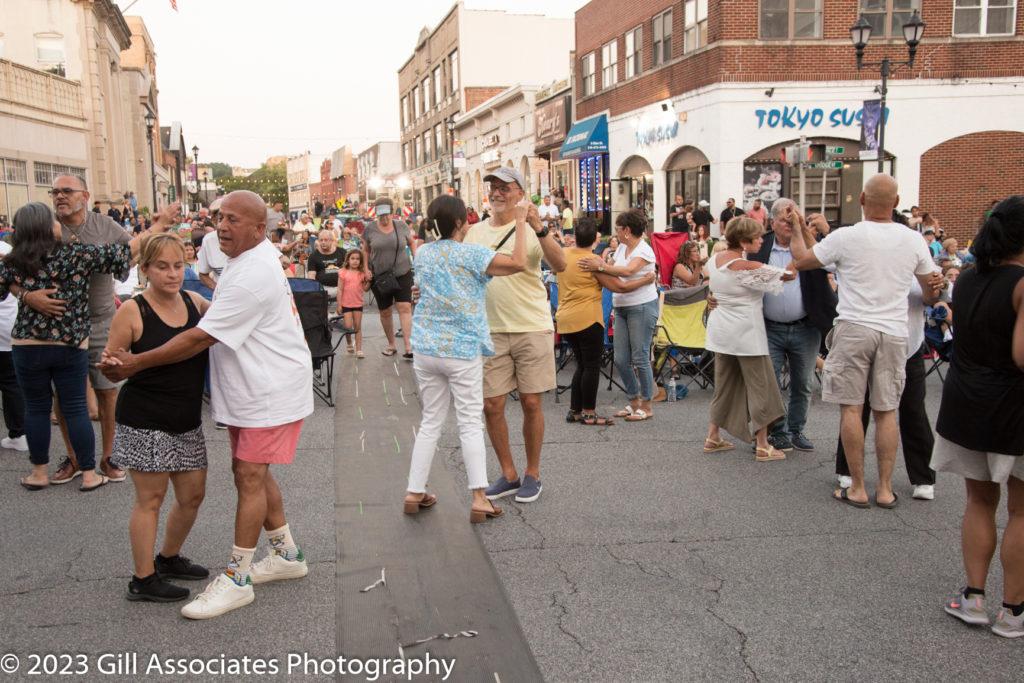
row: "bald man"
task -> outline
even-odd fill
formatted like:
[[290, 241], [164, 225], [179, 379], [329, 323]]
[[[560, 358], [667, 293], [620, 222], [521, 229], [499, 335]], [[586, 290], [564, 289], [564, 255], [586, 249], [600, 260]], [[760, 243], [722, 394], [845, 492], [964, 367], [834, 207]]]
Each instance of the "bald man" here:
[[[789, 207], [786, 218], [801, 229], [793, 230], [791, 248], [794, 266], [800, 271], [834, 265], [839, 286], [836, 324], [825, 340], [829, 351], [822, 374], [822, 400], [841, 405], [841, 439], [848, 461], [852, 485], [847, 489], [839, 488], [832, 494], [835, 499], [858, 508], [870, 507], [864, 480], [864, 451], [865, 429], [860, 419], [866, 394], [870, 393], [870, 407], [876, 421], [876, 448], [879, 476], [874, 502], [880, 507], [893, 509], [899, 500], [892, 488], [891, 479], [898, 443], [897, 409], [904, 386], [907, 338], [909, 334], [907, 300], [915, 276], [925, 291], [931, 291], [936, 283], [930, 276], [936, 267], [921, 236], [890, 220], [899, 201], [897, 182], [890, 175], [880, 174], [869, 178], [860, 197], [864, 221], [833, 232], [809, 249], [808, 224], [796, 207]], [[811, 222], [825, 220], [818, 215]]]
[[[302, 551], [296, 546], [285, 517], [282, 494], [268, 466], [292, 463], [304, 418], [313, 411], [311, 358], [287, 280], [279, 263], [280, 253], [266, 238], [266, 206], [258, 194], [236, 190], [223, 199], [217, 231], [220, 247], [228, 259], [214, 294], [213, 302], [198, 326], [179, 335], [159, 348], [137, 355], [119, 352], [104, 358], [103, 371], [109, 378], [123, 379], [148, 368], [184, 360], [210, 347], [212, 412], [215, 420], [228, 425], [232, 454], [232, 469], [238, 495], [234, 542], [229, 563], [194, 601], [182, 608], [182, 616], [193, 619], [209, 619], [253, 602], [253, 584], [304, 577], [308, 570]], [[252, 563], [261, 528], [266, 530], [270, 553], [259, 562]]]

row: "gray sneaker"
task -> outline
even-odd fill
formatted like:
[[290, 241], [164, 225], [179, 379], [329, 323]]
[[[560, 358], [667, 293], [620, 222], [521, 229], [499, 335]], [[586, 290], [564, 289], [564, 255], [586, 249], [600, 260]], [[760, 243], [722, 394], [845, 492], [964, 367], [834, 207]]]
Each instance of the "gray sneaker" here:
[[999, 612], [994, 624], [991, 628], [992, 632], [1000, 636], [1008, 638], [1013, 638], [1024, 637], [1024, 613], [1018, 616], [1014, 616], [1010, 611], [1004, 607]]
[[515, 496], [514, 501], [522, 503], [527, 503], [532, 502], [538, 499], [542, 489], [540, 480], [526, 474], [522, 479], [522, 484]]
[[791, 436], [791, 442], [794, 448], [799, 451], [815, 451], [814, 446], [804, 434], [800, 433]]
[[957, 592], [955, 596], [947, 600], [944, 607], [946, 612], [968, 624], [977, 625], [990, 625], [990, 619], [986, 611], [984, 597], [979, 595], [973, 595], [969, 598], [965, 598], [963, 590]]

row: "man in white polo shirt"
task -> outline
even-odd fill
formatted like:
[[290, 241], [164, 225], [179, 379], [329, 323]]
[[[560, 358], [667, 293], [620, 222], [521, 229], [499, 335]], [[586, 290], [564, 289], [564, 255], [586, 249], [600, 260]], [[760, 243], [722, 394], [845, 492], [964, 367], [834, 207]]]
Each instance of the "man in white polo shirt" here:
[[841, 440], [848, 460], [852, 486], [834, 491], [834, 498], [857, 508], [870, 507], [864, 480], [864, 451], [865, 429], [860, 420], [865, 397], [870, 387], [870, 406], [876, 420], [876, 448], [879, 476], [874, 502], [880, 507], [894, 509], [898, 499], [892, 489], [891, 479], [899, 440], [896, 413], [905, 384], [908, 330], [907, 299], [915, 276], [924, 289], [932, 289], [931, 276], [934, 266], [928, 249], [918, 235], [890, 219], [899, 200], [897, 183], [890, 175], [880, 174], [869, 178], [860, 197], [865, 220], [855, 225], [831, 232], [824, 240], [808, 248], [805, 235], [806, 221], [793, 206], [786, 215], [794, 227], [791, 245], [794, 267], [800, 271], [834, 265], [839, 286], [836, 324], [825, 340], [829, 350], [822, 376], [822, 400], [841, 405]]
[[[302, 551], [296, 546], [285, 518], [282, 494], [268, 466], [292, 463], [304, 418], [313, 412], [311, 359], [291, 293], [279, 262], [279, 252], [266, 238], [266, 205], [257, 194], [238, 190], [224, 197], [218, 229], [220, 247], [229, 259], [219, 279], [213, 302], [198, 326], [179, 335], [161, 347], [138, 355], [118, 353], [104, 363], [104, 373], [121, 380], [145, 369], [182, 360], [210, 347], [212, 411], [215, 419], [228, 425], [232, 454], [232, 468], [238, 496], [234, 545], [229, 563], [194, 601], [182, 608], [183, 616], [194, 619], [210, 619], [254, 601], [253, 584], [305, 576], [308, 570]], [[265, 559], [252, 564], [261, 527], [266, 531], [271, 551]]]

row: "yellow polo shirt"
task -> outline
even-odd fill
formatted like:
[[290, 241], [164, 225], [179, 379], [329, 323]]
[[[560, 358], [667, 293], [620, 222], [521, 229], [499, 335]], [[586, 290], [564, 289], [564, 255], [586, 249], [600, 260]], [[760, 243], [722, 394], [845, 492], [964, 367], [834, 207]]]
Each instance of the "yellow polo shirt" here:
[[[486, 306], [491, 333], [518, 333], [554, 330], [546, 289], [541, 278], [541, 261], [543, 254], [539, 241], [532, 229], [527, 228], [527, 266], [525, 271], [510, 276], [494, 277], [488, 285]], [[470, 244], [477, 244], [493, 249], [515, 225], [514, 221], [500, 226], [492, 226], [491, 219], [473, 224], [463, 242]], [[511, 256], [516, 239], [514, 233], [497, 252]]]

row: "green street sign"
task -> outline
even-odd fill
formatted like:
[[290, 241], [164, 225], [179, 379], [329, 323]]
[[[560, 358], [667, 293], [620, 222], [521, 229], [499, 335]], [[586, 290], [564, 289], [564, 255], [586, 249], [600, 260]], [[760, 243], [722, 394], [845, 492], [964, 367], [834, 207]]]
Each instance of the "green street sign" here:
[[838, 170], [842, 169], [844, 165], [842, 161], [837, 160], [833, 161], [816, 162], [807, 165], [808, 168], [815, 169], [827, 169]]
[[845, 147], [841, 146], [826, 146], [826, 151], [825, 149], [827, 155], [842, 155], [845, 151]]

